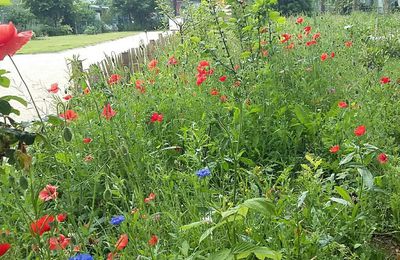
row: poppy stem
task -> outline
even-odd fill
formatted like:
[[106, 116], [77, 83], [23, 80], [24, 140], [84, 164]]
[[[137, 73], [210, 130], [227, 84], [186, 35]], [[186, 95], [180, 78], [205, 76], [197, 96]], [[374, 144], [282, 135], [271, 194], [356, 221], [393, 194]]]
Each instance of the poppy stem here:
[[44, 123], [40, 114], [37, 106], [34, 100], [30, 90], [27, 84], [22, 76], [22, 75], [19, 70], [16, 64], [11, 56], [12, 55], [8, 55], [8, 56], [12, 62], [14, 66], [15, 67], [18, 74], [27, 90], [33, 105], [35, 109], [40, 121], [42, 125], [42, 129], [43, 133], [45, 131], [45, 127]]

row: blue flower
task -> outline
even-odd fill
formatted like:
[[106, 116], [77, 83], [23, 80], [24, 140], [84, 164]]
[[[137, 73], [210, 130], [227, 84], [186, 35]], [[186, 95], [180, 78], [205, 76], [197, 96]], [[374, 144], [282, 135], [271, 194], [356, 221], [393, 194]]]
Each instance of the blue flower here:
[[94, 259], [91, 255], [87, 254], [76, 254], [78, 255], [69, 258], [69, 260], [92, 260]]
[[110, 224], [114, 225], [118, 225], [124, 221], [125, 219], [126, 218], [122, 215], [118, 216], [116, 216], [111, 219]]
[[209, 168], [206, 167], [206, 168], [201, 169], [196, 172], [196, 175], [200, 178], [204, 178], [210, 175], [211, 173], [209, 169]]

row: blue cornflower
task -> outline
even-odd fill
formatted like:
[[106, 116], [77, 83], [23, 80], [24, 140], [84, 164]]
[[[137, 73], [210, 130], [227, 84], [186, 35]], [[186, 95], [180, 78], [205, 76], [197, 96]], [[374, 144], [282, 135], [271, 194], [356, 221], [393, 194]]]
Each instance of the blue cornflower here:
[[111, 219], [110, 224], [114, 225], [118, 225], [124, 221], [125, 219], [126, 218], [122, 215], [118, 216], [116, 216]]
[[196, 175], [200, 178], [204, 178], [210, 175], [211, 173], [209, 169], [209, 168], [206, 167], [206, 168], [201, 169], [196, 172]]
[[69, 260], [93, 260], [94, 258], [89, 254], [76, 254], [78, 255], [69, 258]]

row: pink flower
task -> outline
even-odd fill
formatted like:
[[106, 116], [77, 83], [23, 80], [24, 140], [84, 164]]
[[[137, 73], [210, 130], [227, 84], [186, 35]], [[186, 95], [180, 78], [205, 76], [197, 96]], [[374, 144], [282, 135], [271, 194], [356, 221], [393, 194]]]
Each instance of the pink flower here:
[[57, 198], [58, 195], [57, 190], [58, 187], [50, 185], [46, 185], [46, 187], [41, 191], [40, 191], [39, 195], [39, 199], [43, 201], [49, 201]]
[[152, 114], [151, 118], [151, 122], [162, 122], [163, 120], [163, 115], [161, 114], [159, 114], [155, 112], [155, 113]]
[[92, 142], [92, 139], [87, 137], [88, 138], [83, 138], [83, 143], [88, 144]]
[[12, 56], [19, 50], [27, 43], [29, 42], [33, 34], [32, 31], [28, 31], [17, 33], [17, 29], [16, 28], [12, 22], [8, 23], [10, 24], [0, 24], [0, 61], [2, 61], [7, 55]]
[[117, 84], [121, 79], [122, 77], [120, 75], [116, 74], [112, 74], [108, 80], [108, 84], [111, 85]]
[[388, 77], [383, 77], [380, 79], [380, 83], [383, 84], [387, 84], [391, 82], [391, 79]]
[[340, 146], [339, 145], [335, 145], [331, 147], [329, 151], [334, 154], [336, 153], [340, 150]]
[[380, 164], [384, 164], [388, 162], [388, 158], [386, 154], [384, 153], [380, 153], [377, 157], [377, 159]]
[[296, 24], [302, 24], [304, 22], [304, 18], [302, 17], [298, 17], [296, 20]]
[[347, 108], [348, 106], [348, 104], [347, 103], [343, 101], [339, 101], [338, 103], [338, 107], [341, 108]]
[[322, 60], [320, 61], [324, 61], [328, 58], [328, 54], [327, 53], [323, 53], [320, 58]]
[[60, 90], [58, 86], [58, 83], [53, 83], [50, 88], [49, 90], [48, 88], [48, 92], [55, 94]]
[[358, 126], [354, 131], [354, 134], [357, 136], [361, 136], [365, 134], [366, 132], [366, 127], [363, 125]]
[[107, 103], [104, 108], [102, 113], [102, 117], [103, 116], [108, 120], [109, 120], [116, 115], [116, 111], [114, 111], [109, 103]]
[[73, 96], [71, 95], [67, 95], [62, 98], [67, 101], [73, 98]]
[[49, 240], [49, 249], [52, 250], [61, 250], [66, 248], [69, 244], [71, 239], [64, 236], [65, 235], [60, 234], [59, 238], [55, 237], [51, 237]]
[[176, 65], [178, 63], [177, 59], [173, 56], [171, 57], [170, 57], [167, 64], [170, 65]]

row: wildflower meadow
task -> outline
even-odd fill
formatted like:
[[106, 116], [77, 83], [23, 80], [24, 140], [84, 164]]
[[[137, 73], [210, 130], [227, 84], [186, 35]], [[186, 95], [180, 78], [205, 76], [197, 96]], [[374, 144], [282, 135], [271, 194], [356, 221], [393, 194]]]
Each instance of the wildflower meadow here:
[[[47, 87], [53, 98], [56, 112], [28, 125], [13, 120], [12, 96], [0, 97], [0, 207], [0, 259], [222, 259], [399, 259], [400, 255], [400, 111], [400, 14], [354, 13], [346, 16], [333, 14], [282, 16], [273, 8], [274, 0], [249, 1], [229, 1], [229, 13], [222, 2], [206, 1], [195, 7], [184, 10], [185, 22], [181, 31], [170, 35], [168, 46], [155, 49], [155, 58], [147, 60], [138, 71], [116, 68], [107, 76], [95, 69], [72, 74], [67, 93], [61, 92], [57, 83]], [[0, 24], [0, 60], [9, 59], [32, 38], [32, 32], [19, 32], [13, 24]], [[10, 83], [5, 70], [0, 70], [0, 85], [7, 87]]]

